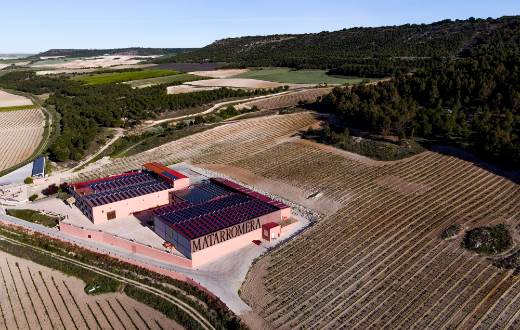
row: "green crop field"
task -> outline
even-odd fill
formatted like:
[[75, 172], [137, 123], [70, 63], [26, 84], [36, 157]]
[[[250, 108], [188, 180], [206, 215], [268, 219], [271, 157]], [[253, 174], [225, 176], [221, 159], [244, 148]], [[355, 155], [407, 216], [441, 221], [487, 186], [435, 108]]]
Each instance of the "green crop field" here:
[[135, 88], [141, 88], [155, 85], [164, 84], [171, 84], [182, 83], [192, 81], [207, 79], [208, 78], [200, 76], [189, 74], [178, 74], [174, 75], [152, 78], [129, 81], [128, 84]]
[[357, 77], [335, 76], [327, 75], [325, 70], [295, 70], [288, 68], [265, 68], [263, 69], [252, 69], [251, 71], [235, 76], [237, 78], [246, 78], [263, 80], [275, 82], [286, 83], [317, 84], [323, 83], [332, 84], [344, 84], [346, 83], [353, 84], [361, 82], [364, 78]]
[[93, 85], [101, 84], [116, 83], [145, 79], [168, 76], [179, 75], [180, 72], [172, 70], [145, 70], [141, 71], [130, 71], [124, 72], [104, 73], [78, 76], [73, 79], [85, 82], [85, 83]]
[[4, 112], [13, 111], [23, 110], [34, 109], [40, 107], [37, 105], [24, 105], [22, 106], [14, 106], [4, 107], [0, 107], [0, 112]]

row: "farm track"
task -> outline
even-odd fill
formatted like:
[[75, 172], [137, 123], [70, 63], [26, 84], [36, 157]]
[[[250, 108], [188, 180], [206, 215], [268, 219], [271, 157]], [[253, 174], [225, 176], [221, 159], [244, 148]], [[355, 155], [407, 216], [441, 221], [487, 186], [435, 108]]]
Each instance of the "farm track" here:
[[116, 161], [95, 171], [81, 173], [80, 180], [132, 169], [147, 161], [161, 161], [167, 163], [190, 161], [196, 164], [222, 164], [246, 170], [256, 175], [296, 187], [306, 193], [320, 193], [324, 198], [341, 203], [342, 207], [334, 214], [322, 220], [299, 237], [269, 254], [263, 266], [267, 272], [261, 280], [263, 288], [259, 290], [246, 281], [242, 288], [243, 297], [256, 297], [252, 308], [273, 328], [373, 329], [390, 328], [456, 328], [460, 329], [515, 328], [520, 327], [520, 280], [507, 271], [500, 271], [484, 258], [460, 249], [460, 238], [446, 241], [439, 238], [440, 232], [455, 222], [469, 228], [480, 225], [505, 222], [514, 225], [520, 218], [520, 187], [515, 183], [461, 159], [428, 151], [400, 161], [381, 164], [326, 150], [313, 143], [304, 143], [291, 138], [297, 131], [316, 123], [316, 119], [309, 112], [289, 115], [264, 117], [236, 122], [169, 143], [153, 150]]

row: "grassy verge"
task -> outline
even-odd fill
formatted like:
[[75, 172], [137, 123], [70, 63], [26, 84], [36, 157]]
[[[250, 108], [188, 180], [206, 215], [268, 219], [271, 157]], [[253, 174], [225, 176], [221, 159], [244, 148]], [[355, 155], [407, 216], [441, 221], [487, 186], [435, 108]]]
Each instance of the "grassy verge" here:
[[58, 222], [58, 218], [46, 215], [41, 213], [37, 211], [26, 209], [7, 209], [6, 212], [9, 215], [21, 219], [34, 223], [42, 225], [49, 227], [55, 227]]
[[0, 112], [8, 112], [13, 111], [26, 110], [39, 108], [39, 105], [37, 105], [33, 104], [34, 105], [11, 106], [7, 107], [0, 107]]
[[129, 71], [125, 72], [105, 73], [89, 75], [84, 75], [73, 78], [74, 80], [78, 80], [86, 83], [92, 85], [115, 83], [117, 83], [135, 80], [146, 79], [158, 77], [170, 76], [180, 74], [180, 72], [172, 70], [145, 70], [141, 71]]
[[355, 84], [364, 80], [364, 78], [357, 77], [335, 76], [327, 75], [326, 70], [296, 70], [288, 68], [265, 68], [263, 69], [252, 69], [252, 70], [236, 76], [236, 78], [242, 78], [257, 79], [276, 82], [285, 83], [317, 84], [323, 83], [332, 84]]

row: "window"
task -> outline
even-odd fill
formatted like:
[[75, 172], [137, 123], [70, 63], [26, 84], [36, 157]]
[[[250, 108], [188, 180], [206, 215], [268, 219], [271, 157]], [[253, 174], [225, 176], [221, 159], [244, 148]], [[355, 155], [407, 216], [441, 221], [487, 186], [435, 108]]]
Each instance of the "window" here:
[[107, 212], [107, 220], [111, 220], [116, 218], [116, 211], [111, 211]]

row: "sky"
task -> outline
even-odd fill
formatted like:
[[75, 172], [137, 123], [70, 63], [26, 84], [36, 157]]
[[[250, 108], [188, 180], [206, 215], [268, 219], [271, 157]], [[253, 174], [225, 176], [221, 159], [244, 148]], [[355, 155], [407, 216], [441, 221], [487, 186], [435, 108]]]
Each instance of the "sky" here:
[[336, 30], [349, 27], [395, 25], [410, 23], [429, 23], [448, 18], [455, 19], [496, 17], [520, 14], [520, 1], [506, 0], [434, 0], [413, 1], [381, 0], [311, 0], [262, 0], [186, 0], [182, 1], [172, 0], [91, 0], [87, 1], [69, 0], [0, 0], [1, 25], [0, 42], [0, 53], [35, 53], [53, 48], [117, 48], [134, 46], [149, 47], [202, 47], [220, 38], [250, 35], [262, 35], [280, 33], [304, 33]]

